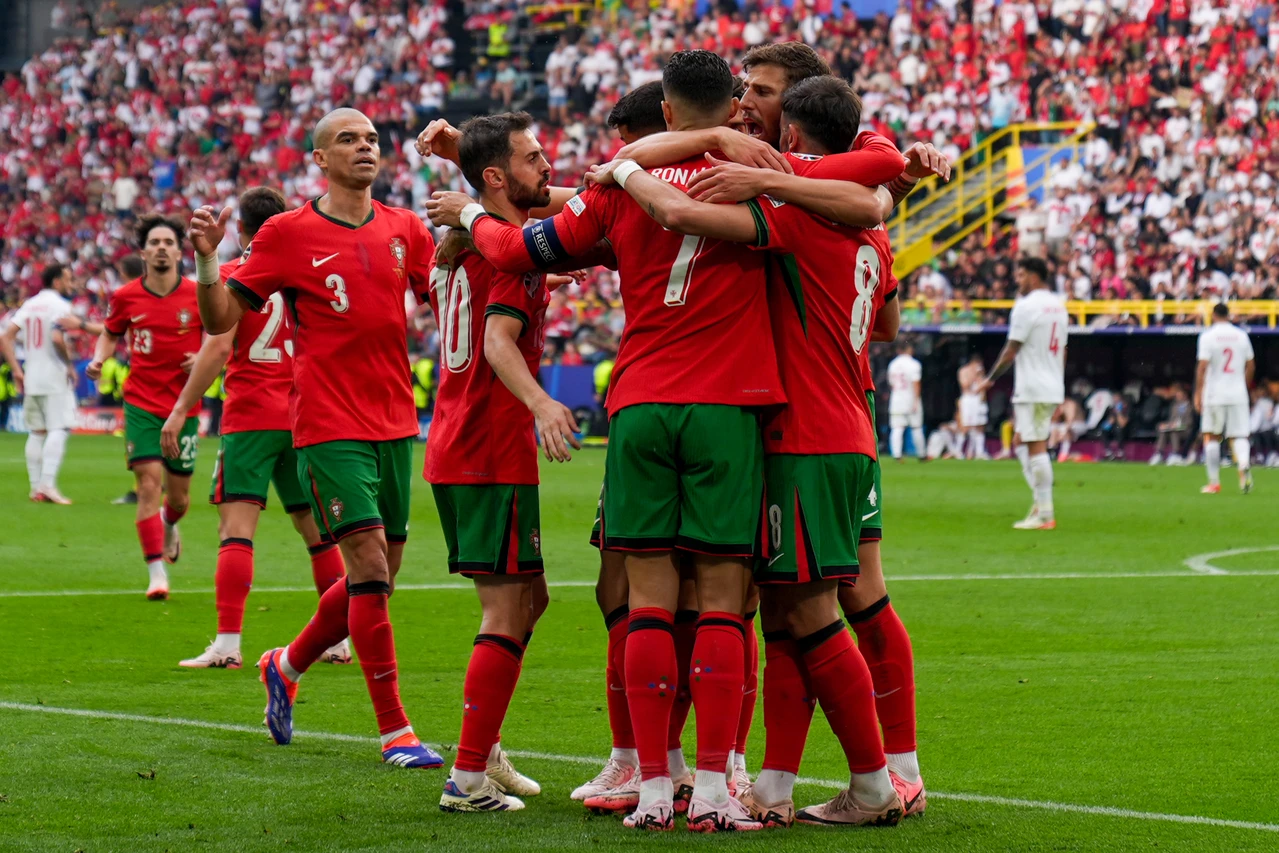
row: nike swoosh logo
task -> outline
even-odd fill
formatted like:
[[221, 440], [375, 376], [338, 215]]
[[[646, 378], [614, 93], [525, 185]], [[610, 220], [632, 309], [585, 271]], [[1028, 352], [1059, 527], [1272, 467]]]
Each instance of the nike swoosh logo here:
[[890, 690], [883, 693], [875, 693], [873, 694], [875, 698], [884, 698], [891, 695], [896, 692], [897, 692], [902, 688], [895, 688], [892, 690]]
[[624, 686], [620, 687], [616, 687], [612, 685], [609, 685], [609, 690], [615, 692], [624, 692], [626, 688]]
[[862, 516], [862, 521], [866, 521], [877, 515], [879, 511], [876, 510]]
[[390, 676], [395, 674], [396, 670], [393, 670], [379, 674], [375, 674], [375, 680], [379, 680], [385, 677]]
[[318, 267], [337, 257], [339, 253], [332, 253], [334, 254], [318, 260], [314, 258], [311, 259], [312, 267]]
[[778, 554], [768, 561], [767, 566], [770, 567], [778, 560], [783, 556], [784, 556], [784, 552]]
[[144, 314], [133, 317], [130, 317], [130, 323], [137, 323], [145, 319], [148, 315]]

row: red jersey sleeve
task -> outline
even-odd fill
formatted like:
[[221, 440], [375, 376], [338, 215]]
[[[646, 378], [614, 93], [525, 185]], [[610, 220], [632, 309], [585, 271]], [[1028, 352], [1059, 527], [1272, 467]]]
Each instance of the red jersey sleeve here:
[[522, 321], [526, 330], [529, 326], [532, 318], [541, 307], [541, 303], [536, 303], [530, 289], [540, 296], [544, 286], [542, 274], [527, 273], [522, 275], [518, 274], [498, 273], [493, 278], [485, 315], [500, 314], [516, 317]]
[[518, 273], [555, 266], [587, 252], [605, 235], [605, 212], [611, 205], [610, 191], [619, 191], [615, 188], [593, 187], [586, 192], [573, 197], [558, 215], [521, 228], [492, 216], [481, 216], [471, 225], [472, 240], [480, 254], [501, 272]]
[[868, 132], [860, 135], [855, 142], [853, 150], [845, 153], [827, 155], [802, 172], [804, 177], [816, 179], [838, 180], [858, 183], [867, 186], [877, 186], [891, 181], [900, 176], [904, 168], [904, 158], [895, 146], [883, 136]]
[[420, 303], [429, 302], [430, 284], [430, 276], [436, 247], [432, 235], [419, 217], [413, 215], [412, 242], [407, 260], [408, 284], [411, 291]]
[[273, 294], [287, 285], [285, 270], [289, 249], [275, 222], [268, 219], [253, 237], [248, 257], [233, 273], [225, 285], [241, 297], [255, 311], [261, 310], [266, 301]]
[[127, 291], [122, 287], [110, 300], [109, 312], [103, 327], [112, 335], [118, 337], [124, 335], [129, 326], [130, 309]]
[[747, 202], [756, 220], [758, 238], [755, 246], [779, 252], [793, 253], [804, 245], [806, 229], [811, 231], [813, 217], [808, 211], [796, 205], [776, 201], [767, 195]]

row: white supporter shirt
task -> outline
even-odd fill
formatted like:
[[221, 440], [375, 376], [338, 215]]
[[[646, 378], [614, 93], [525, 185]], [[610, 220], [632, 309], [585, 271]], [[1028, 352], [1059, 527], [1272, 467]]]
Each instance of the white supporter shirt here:
[[922, 364], [911, 355], [901, 354], [894, 358], [887, 368], [887, 377], [891, 390], [889, 408], [890, 415], [905, 415], [914, 413], [919, 406], [914, 384], [922, 380]]
[[1014, 403], [1049, 403], [1058, 404], [1064, 401], [1064, 368], [1068, 329], [1068, 317], [1064, 302], [1060, 296], [1045, 288], [1039, 288], [1018, 299], [1010, 315], [1008, 339], [1022, 344], [1015, 361]]
[[1245, 363], [1254, 358], [1254, 351], [1247, 333], [1233, 324], [1217, 322], [1200, 334], [1198, 341], [1198, 361], [1208, 361], [1203, 398], [1204, 405], [1248, 405], [1250, 401], [1245, 376]]
[[46, 288], [30, 298], [8, 320], [18, 327], [23, 337], [25, 350], [24, 379], [25, 392], [29, 395], [44, 395], [60, 393], [69, 389], [65, 362], [58, 356], [53, 344], [52, 335], [57, 321], [73, 312], [70, 303], [53, 289]]

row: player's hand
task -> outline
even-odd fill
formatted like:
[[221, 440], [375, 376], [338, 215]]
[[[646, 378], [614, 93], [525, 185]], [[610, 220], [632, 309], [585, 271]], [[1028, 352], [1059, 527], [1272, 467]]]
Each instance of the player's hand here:
[[173, 459], [180, 455], [179, 438], [186, 419], [175, 411], [170, 414], [163, 424], [161, 432], [161, 447], [162, 453], [166, 458]]
[[576, 437], [579, 427], [572, 413], [567, 407], [548, 396], [533, 407], [532, 412], [535, 418], [535, 427], [543, 450], [548, 460], [563, 462], [571, 460], [569, 448], [580, 449], [581, 443]]
[[24, 394], [24, 385], [25, 375], [21, 366], [12, 367], [11, 375], [11, 379], [15, 386], [18, 394]]
[[474, 201], [471, 197], [463, 193], [457, 192], [438, 191], [432, 194], [432, 198], [426, 201], [425, 206], [431, 222], [438, 227], [445, 227], [462, 228], [460, 216], [463, 209]]
[[197, 254], [207, 257], [215, 255], [217, 247], [225, 237], [226, 225], [232, 213], [232, 208], [227, 206], [219, 214], [212, 205], [206, 205], [197, 209], [192, 216], [189, 228], [189, 237]]
[[587, 279], [587, 271], [583, 270], [577, 270], [571, 272], [559, 274], [548, 274], [546, 277], [546, 286], [548, 290], [552, 291], [575, 282], [580, 285]]
[[78, 382], [79, 376], [74, 364], [66, 364], [66, 374], [69, 386], [74, 388]]
[[458, 145], [461, 137], [461, 131], [451, 126], [446, 119], [437, 119], [430, 122], [424, 130], [417, 137], [415, 147], [420, 156], [426, 157], [433, 154], [460, 166], [460, 158]]
[[624, 160], [614, 160], [607, 163], [594, 165], [588, 169], [584, 177], [587, 184], [596, 184], [602, 186], [608, 186], [615, 185], [614, 172], [619, 164], [628, 161]]
[[91, 380], [96, 381], [102, 376], [102, 362], [96, 359], [90, 361], [86, 367], [85, 374]]
[[994, 385], [993, 381], [989, 379], [983, 379], [976, 387], [976, 392], [980, 394], [987, 393]]
[[722, 134], [720, 148], [726, 159], [731, 162], [751, 167], [776, 171], [792, 174], [793, 169], [785, 157], [768, 143], [744, 133], [731, 131]]
[[752, 199], [766, 192], [769, 171], [720, 160], [707, 153], [706, 158], [713, 168], [698, 173], [689, 183], [688, 193], [695, 200], [707, 203], [738, 203]]
[[180, 366], [184, 373], [190, 373], [196, 361], [197, 353], [185, 353], [184, 358]]
[[944, 155], [930, 143], [917, 142], [905, 151], [906, 160], [905, 173], [908, 177], [919, 179], [932, 175], [936, 175], [943, 181], [948, 181], [951, 173], [951, 168], [950, 164]]
[[1202, 414], [1203, 408], [1203, 403], [1201, 394], [1196, 394], [1194, 398], [1194, 409], [1197, 414]]

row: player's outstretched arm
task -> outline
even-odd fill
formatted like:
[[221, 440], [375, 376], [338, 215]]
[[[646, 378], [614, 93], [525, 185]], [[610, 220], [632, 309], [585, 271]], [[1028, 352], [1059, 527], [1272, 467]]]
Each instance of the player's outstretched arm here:
[[891, 342], [895, 341], [899, 330], [901, 317], [900, 310], [900, 299], [893, 298], [888, 302], [877, 312], [876, 319], [870, 338], [871, 342]]
[[745, 134], [723, 127], [689, 131], [668, 131], [647, 136], [622, 148], [614, 158], [620, 160], [631, 160], [649, 168], [677, 163], [714, 151], [720, 151], [730, 162], [788, 173], [793, 171], [787, 159], [767, 143]]
[[20, 329], [16, 323], [9, 322], [0, 337], [0, 353], [11, 368], [11, 375], [15, 384], [21, 393], [24, 380], [24, 373], [21, 365], [16, 356], [16, 337]]
[[876, 189], [843, 179], [819, 179], [747, 167], [722, 161], [707, 155], [714, 168], [698, 173], [689, 183], [689, 193], [695, 200], [712, 204], [734, 203], [765, 195], [802, 207], [827, 219], [856, 227], [873, 227], [884, 221], [892, 209], [891, 195], [885, 190]]
[[[453, 192], [435, 192], [425, 205], [432, 223], [438, 227], [464, 228], [470, 233], [477, 251], [500, 271], [510, 273], [521, 273], [539, 269], [554, 268], [583, 255], [605, 237], [601, 223], [590, 212], [568, 219], [568, 210], [545, 220], [521, 228], [487, 214], [483, 207], [465, 194]], [[584, 203], [581, 209], [587, 212], [589, 205]]]
[[570, 447], [577, 449], [581, 446], [575, 434], [580, 430], [570, 410], [547, 394], [531, 374], [516, 342], [524, 330], [524, 322], [521, 318], [492, 312], [486, 317], [484, 348], [485, 357], [503, 383], [513, 395], [528, 407], [535, 419], [535, 428], [542, 448], [548, 460], [564, 462], [571, 459]]
[[224, 368], [232, 350], [236, 330], [234, 326], [230, 331], [220, 334], [206, 336], [196, 356], [187, 380], [171, 412], [163, 425], [161, 435], [161, 449], [166, 458], [175, 458], [180, 454], [179, 437], [189, 413]]
[[100, 334], [104, 327], [102, 323], [85, 320], [74, 314], [69, 314], [57, 320], [57, 326], [62, 329], [68, 331], [83, 331], [92, 335], [96, 335]]
[[754, 215], [747, 207], [734, 205], [714, 205], [695, 201], [673, 186], [645, 172], [642, 167], [632, 161], [615, 160], [592, 171], [591, 179], [603, 185], [616, 182], [663, 228], [690, 235], [710, 237], [732, 242], [755, 243], [760, 233]]

